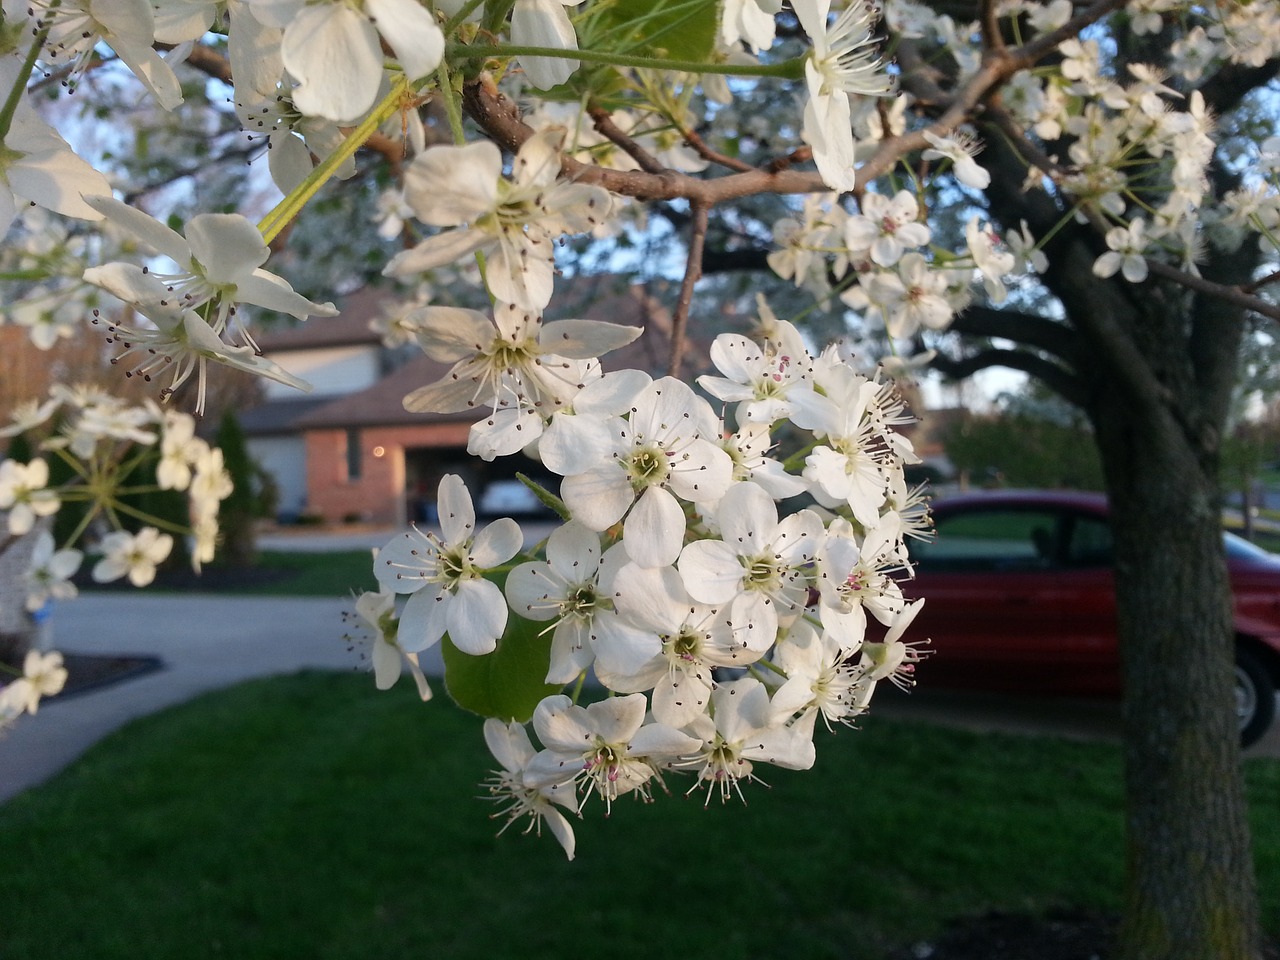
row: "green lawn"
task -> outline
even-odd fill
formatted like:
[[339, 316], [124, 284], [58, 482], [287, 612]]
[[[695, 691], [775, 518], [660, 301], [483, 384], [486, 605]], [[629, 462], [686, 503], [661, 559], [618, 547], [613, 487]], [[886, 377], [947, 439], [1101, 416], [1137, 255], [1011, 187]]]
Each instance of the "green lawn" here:
[[[379, 695], [364, 676], [308, 675], [250, 683], [139, 722], [109, 739], [53, 782], [0, 808], [1, 955], [7, 960], [237, 957], [491, 960], [571, 956], [583, 958], [737, 957], [872, 958], [937, 931], [944, 919], [994, 908], [1035, 911], [1061, 905], [1117, 910], [1122, 858], [1119, 754], [1113, 746], [959, 732], [871, 718], [862, 730], [820, 736], [818, 767], [812, 773], [762, 772], [772, 788], [751, 787], [747, 805], [703, 805], [701, 796], [663, 796], [649, 807], [626, 799], [607, 820], [595, 804], [578, 828], [578, 859], [569, 864], [553, 840], [510, 832], [499, 839], [477, 787], [488, 767], [479, 722], [439, 700], [422, 706], [405, 687]], [[1265, 919], [1272, 932], [1280, 925], [1280, 762], [1252, 761], [1249, 770]]]
[[353, 590], [376, 589], [371, 552], [367, 549], [320, 553], [263, 551], [259, 555], [257, 568], [267, 574], [262, 584], [248, 588], [244, 592], [263, 594], [300, 596], [345, 596]]

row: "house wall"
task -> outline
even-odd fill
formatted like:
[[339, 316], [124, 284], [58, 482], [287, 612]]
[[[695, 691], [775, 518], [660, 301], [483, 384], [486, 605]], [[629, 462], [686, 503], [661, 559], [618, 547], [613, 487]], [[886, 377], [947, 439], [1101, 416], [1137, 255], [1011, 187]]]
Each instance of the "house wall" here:
[[405, 449], [426, 447], [466, 447], [469, 423], [455, 423], [391, 427], [369, 427], [355, 431], [359, 449], [360, 472], [358, 477], [349, 477], [348, 430], [308, 430], [305, 436], [308, 510], [333, 523], [356, 517], [370, 523], [404, 525], [407, 518], [405, 482]]
[[[311, 383], [314, 389], [312, 396], [337, 395], [356, 392], [372, 386], [382, 375], [379, 362], [379, 347], [376, 343], [350, 346], [281, 351], [272, 354], [271, 359], [290, 373]], [[296, 388], [264, 379], [267, 399], [291, 398], [298, 396]]]
[[277, 487], [278, 497], [276, 512], [277, 517], [284, 520], [294, 519], [306, 510], [308, 493], [306, 470], [307, 456], [305, 440], [301, 435], [252, 437], [247, 439], [247, 447], [250, 455], [273, 479]]

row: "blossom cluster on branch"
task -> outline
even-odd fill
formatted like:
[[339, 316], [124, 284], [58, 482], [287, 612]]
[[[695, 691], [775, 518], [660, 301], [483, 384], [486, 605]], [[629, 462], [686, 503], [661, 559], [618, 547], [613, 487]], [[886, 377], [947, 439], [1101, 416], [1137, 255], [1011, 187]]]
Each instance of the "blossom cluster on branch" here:
[[[136, 588], [149, 585], [174, 548], [175, 536], [190, 538], [190, 561], [197, 571], [215, 555], [220, 505], [233, 490], [220, 450], [195, 435], [194, 417], [150, 402], [134, 406], [97, 387], [55, 385], [47, 399], [19, 404], [0, 433], [1, 438], [19, 438], [32, 452], [26, 462], [12, 455], [0, 463], [0, 551], [15, 546], [21, 538], [34, 538], [21, 586], [26, 612], [41, 612], [50, 601], [74, 599], [78, 592], [73, 580], [86, 554], [72, 544], [90, 540], [98, 557], [89, 574], [98, 583], [127, 579]], [[34, 713], [40, 697], [58, 692], [67, 676], [55, 654], [31, 651], [18, 678], [0, 691], [0, 729], [23, 712]], [[58, 547], [53, 530], [60, 511], [68, 515], [64, 546]], [[161, 516], [157, 498], [176, 498], [178, 516]]]
[[[540, 356], [536, 368], [576, 367], [559, 395], [529, 410], [519, 443], [563, 479], [559, 497], [540, 491], [568, 520], [545, 541], [544, 556], [511, 566], [525, 539], [516, 521], [504, 517], [477, 531], [472, 499], [458, 476], [447, 475], [439, 488], [440, 535], [414, 528], [377, 552], [374, 569], [383, 591], [359, 599], [375, 672], [380, 686], [392, 685], [406, 661], [428, 697], [416, 656], [444, 638], [466, 657], [486, 657], [507, 644], [531, 644], [546, 674], [527, 677], [531, 691], [579, 683], [589, 673], [614, 697], [583, 707], [559, 692], [538, 699], [531, 722], [542, 749], [535, 751], [525, 724], [493, 718], [485, 735], [502, 767], [490, 787], [509, 821], [528, 816], [530, 830], [545, 822], [572, 857], [573, 831], [560, 806], [576, 814], [593, 793], [607, 804], [630, 792], [646, 797], [665, 771], [689, 771], [723, 798], [741, 791], [759, 763], [806, 770], [814, 761], [814, 723], [850, 724], [868, 708], [876, 682], [887, 678], [908, 686], [920, 653], [902, 638], [922, 602], [904, 600], [898, 579], [911, 571], [905, 540], [929, 534], [923, 496], [905, 483], [903, 465], [918, 460], [900, 429], [909, 419], [892, 385], [858, 373], [838, 346], [811, 356], [794, 325], [777, 320], [762, 345], [737, 335], [720, 335], [711, 351], [720, 374], [700, 378], [706, 392], [733, 406], [729, 425], [685, 382], [628, 371], [600, 373], [598, 361]], [[491, 450], [507, 391], [529, 393], [526, 366], [498, 362], [486, 376], [442, 381], [469, 391], [484, 383], [496, 408], [473, 429], [473, 443]], [[786, 463], [770, 456], [784, 433], [800, 445]], [[781, 516], [779, 502], [804, 494], [815, 505]], [[537, 632], [514, 625], [512, 618], [547, 625]], [[409, 597], [396, 617], [392, 594]], [[491, 578], [505, 569], [505, 594]]]

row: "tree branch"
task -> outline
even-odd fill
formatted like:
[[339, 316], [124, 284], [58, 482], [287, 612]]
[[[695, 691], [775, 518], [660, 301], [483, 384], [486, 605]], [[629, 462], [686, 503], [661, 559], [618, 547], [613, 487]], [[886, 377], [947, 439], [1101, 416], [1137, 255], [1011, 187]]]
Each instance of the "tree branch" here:
[[1081, 382], [1061, 367], [1044, 358], [1024, 351], [995, 348], [987, 348], [957, 359], [940, 354], [929, 363], [931, 368], [954, 380], [962, 380], [982, 370], [1001, 367], [1026, 373], [1044, 384], [1072, 404], [1083, 406], [1084, 396]]
[[1034, 315], [1010, 310], [1001, 310], [979, 305], [971, 305], [957, 316], [949, 329], [964, 335], [1003, 339], [1051, 354], [1066, 364], [1074, 364], [1079, 354], [1079, 344], [1072, 330], [1065, 324]]
[[621, 149], [636, 162], [641, 169], [652, 174], [662, 174], [668, 169], [633, 138], [621, 130], [613, 121], [609, 112], [598, 106], [589, 106], [586, 111], [592, 120], [594, 128], [603, 136]]
[[693, 205], [693, 226], [690, 239], [685, 273], [672, 319], [670, 359], [668, 369], [668, 376], [679, 377], [686, 336], [688, 316], [691, 305], [694, 287], [701, 274], [703, 250], [709, 220], [710, 204], [695, 201]]
[[1159, 261], [1148, 258], [1147, 262], [1150, 273], [1173, 282], [1190, 290], [1209, 295], [1242, 309], [1253, 312], [1270, 319], [1280, 321], [1280, 306], [1247, 292], [1243, 287], [1221, 284], [1187, 272]]

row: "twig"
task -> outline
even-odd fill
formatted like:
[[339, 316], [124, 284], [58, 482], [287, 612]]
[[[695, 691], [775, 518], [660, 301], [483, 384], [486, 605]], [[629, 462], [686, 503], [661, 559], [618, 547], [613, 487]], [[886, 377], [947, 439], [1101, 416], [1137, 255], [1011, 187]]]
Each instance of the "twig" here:
[[681, 130], [687, 144], [705, 160], [739, 172], [747, 172], [756, 169], [748, 163], [721, 153], [709, 147], [696, 132], [689, 130]]
[[1150, 273], [1195, 291], [1209, 295], [1243, 309], [1251, 311], [1273, 320], [1280, 320], [1280, 305], [1274, 304], [1247, 292], [1247, 288], [1219, 284], [1179, 269], [1161, 261], [1145, 258]]
[[985, 50], [1002, 57], [1006, 50], [1006, 45], [999, 26], [996, 0], [981, 0], [981, 14], [980, 18], [983, 44]]
[[1056, 181], [1067, 172], [1065, 168], [1029, 139], [1005, 108], [997, 103], [988, 103], [986, 111], [987, 115], [1005, 136], [1013, 148], [1029, 166], [1035, 167]]
[[1101, 0], [1073, 17], [1056, 29], [1044, 34], [1021, 46], [1008, 51], [1004, 56], [1013, 62], [1014, 70], [1020, 70], [1031, 65], [1055, 49], [1065, 40], [1078, 36], [1083, 29], [1126, 5], [1127, 0]]
[[1280, 270], [1270, 273], [1255, 281], [1243, 286], [1241, 289], [1248, 293], [1253, 293], [1262, 288], [1280, 280]]
[[645, 149], [633, 138], [618, 127], [613, 121], [609, 112], [598, 106], [589, 106], [587, 110], [597, 131], [628, 154], [647, 173], [660, 174], [666, 172], [667, 168]]
[[692, 208], [693, 221], [688, 250], [686, 269], [672, 319], [670, 354], [668, 374], [673, 377], [679, 377], [686, 337], [687, 323], [692, 301], [694, 286], [701, 276], [703, 252], [709, 220], [710, 203], [694, 201]]

